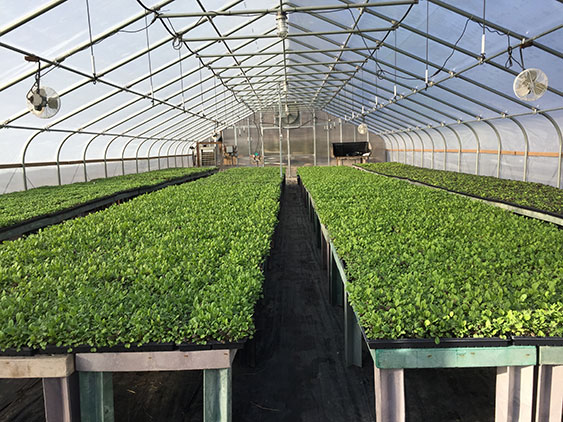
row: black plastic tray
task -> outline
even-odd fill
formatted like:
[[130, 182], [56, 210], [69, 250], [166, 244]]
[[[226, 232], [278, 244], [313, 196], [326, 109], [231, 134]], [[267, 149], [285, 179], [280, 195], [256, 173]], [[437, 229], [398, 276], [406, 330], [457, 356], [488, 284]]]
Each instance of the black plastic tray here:
[[510, 339], [493, 338], [441, 338], [439, 344], [435, 343], [434, 339], [414, 339], [398, 339], [394, 340], [388, 339], [375, 340], [371, 339], [367, 339], [366, 341], [370, 349], [392, 349], [415, 348], [446, 348], [469, 347], [503, 347], [510, 346], [512, 342]]
[[563, 346], [563, 337], [534, 337], [512, 336], [512, 345], [525, 346]]

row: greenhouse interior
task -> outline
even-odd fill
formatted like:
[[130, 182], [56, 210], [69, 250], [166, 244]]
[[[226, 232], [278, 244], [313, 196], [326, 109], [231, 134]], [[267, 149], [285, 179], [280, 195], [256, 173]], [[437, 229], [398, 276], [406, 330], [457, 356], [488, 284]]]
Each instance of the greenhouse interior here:
[[563, 0], [454, 0], [194, 0], [2, 0], [0, 20], [0, 422], [230, 421], [372, 421], [563, 422]]

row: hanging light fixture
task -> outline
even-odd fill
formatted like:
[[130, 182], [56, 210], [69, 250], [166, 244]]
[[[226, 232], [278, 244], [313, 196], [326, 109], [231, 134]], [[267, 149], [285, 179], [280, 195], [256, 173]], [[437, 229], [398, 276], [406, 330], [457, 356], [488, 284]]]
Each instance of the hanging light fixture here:
[[288, 33], [287, 14], [281, 10], [279, 10], [276, 17], [277, 29], [277, 33], [278, 37], [282, 38], [282, 39], [287, 37]]

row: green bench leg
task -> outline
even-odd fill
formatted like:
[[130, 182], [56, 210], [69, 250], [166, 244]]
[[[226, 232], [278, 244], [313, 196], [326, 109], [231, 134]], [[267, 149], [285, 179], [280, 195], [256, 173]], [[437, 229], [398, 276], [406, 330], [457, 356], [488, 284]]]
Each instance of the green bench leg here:
[[503, 367], [497, 367], [496, 390], [495, 415], [495, 422], [511, 422], [515, 421], [522, 422], [532, 422], [533, 395], [534, 377], [534, 366], [505, 366]]
[[112, 381], [112, 373], [108, 372], [79, 372], [80, 392], [80, 406], [81, 422], [114, 422], [114, 417], [113, 386]]
[[375, 402], [376, 410], [376, 422], [405, 422], [406, 418], [405, 403], [404, 374], [404, 369], [379, 369], [374, 365]]
[[540, 422], [559, 421], [563, 420], [563, 365], [540, 365], [538, 373], [537, 405], [536, 414], [536, 422]]
[[43, 378], [42, 383], [44, 400], [45, 416], [47, 422], [78, 422], [80, 419], [79, 415], [78, 388], [78, 376], [76, 372], [71, 375], [66, 377], [56, 378]]
[[210, 369], [204, 370], [204, 422], [231, 422], [232, 418], [231, 402], [232, 400], [232, 372], [230, 367], [225, 369]]
[[353, 310], [348, 301], [348, 294], [344, 291], [344, 320], [345, 342], [345, 360], [346, 366], [353, 366], [362, 367], [362, 335]]

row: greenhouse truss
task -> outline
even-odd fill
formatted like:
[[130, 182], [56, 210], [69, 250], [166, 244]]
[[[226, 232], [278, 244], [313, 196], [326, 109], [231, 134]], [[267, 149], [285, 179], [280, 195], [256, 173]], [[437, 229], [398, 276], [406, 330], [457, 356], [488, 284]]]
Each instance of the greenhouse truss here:
[[[563, 117], [563, 2], [553, 0], [537, 2], [513, 1], [398, 0], [355, 2], [344, 0], [275, 1], [233, 0], [160, 1], [148, 0], [60, 0], [40, 1], [3, 1], [0, 28], [0, 192], [27, 189], [35, 185], [65, 183], [80, 175], [80, 180], [125, 173], [125, 162], [153, 170], [170, 160], [184, 162], [194, 144], [261, 111], [281, 109], [289, 105], [325, 112], [350, 125], [367, 124], [370, 132], [385, 143], [387, 159], [426, 167], [545, 183], [562, 187]], [[516, 76], [525, 69], [541, 69], [548, 77], [547, 89], [541, 97], [526, 102], [512, 91]], [[36, 84], [52, 88], [59, 95], [59, 113], [42, 120], [29, 111], [25, 99]]]

